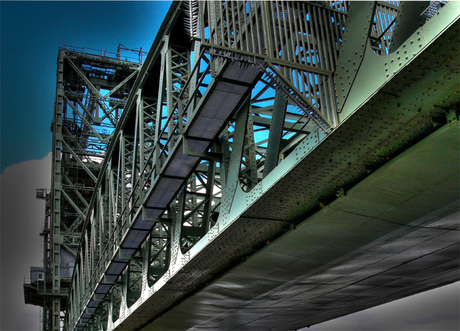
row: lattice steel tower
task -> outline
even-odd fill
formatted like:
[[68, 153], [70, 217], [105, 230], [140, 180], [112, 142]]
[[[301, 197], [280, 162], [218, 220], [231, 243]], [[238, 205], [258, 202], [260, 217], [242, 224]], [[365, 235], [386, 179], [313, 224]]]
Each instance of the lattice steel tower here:
[[[267, 1], [186, 1], [173, 3], [143, 64], [69, 49], [59, 50], [55, 115], [53, 126], [53, 167], [45, 239], [45, 282], [26, 285], [30, 303], [44, 305], [49, 328], [58, 331], [61, 311], [65, 309], [65, 330], [257, 330], [261, 329], [290, 330], [311, 325], [458, 280], [458, 225], [452, 215], [458, 212], [459, 192], [450, 179], [458, 175], [459, 76], [458, 39], [460, 16], [460, 3], [429, 2]], [[39, 284], [46, 284], [46, 291], [40, 292]], [[423, 179], [423, 187], [411, 177]]]
[[[66, 307], [69, 287], [74, 269], [75, 259], [83, 231], [83, 226], [104, 155], [125, 105], [130, 90], [141, 66], [142, 60], [142, 51], [139, 52], [139, 59], [123, 57], [120, 51], [116, 54], [64, 46], [58, 51], [56, 95], [54, 117], [51, 127], [53, 133], [52, 168], [52, 176], [51, 191], [37, 190], [37, 198], [46, 199], [46, 213], [43, 232], [44, 242], [44, 263], [42, 268], [31, 268], [31, 283], [24, 285], [25, 302], [43, 307], [42, 330], [60, 330]], [[93, 253], [86, 250], [87, 255]], [[85, 267], [80, 272], [85, 273]]]

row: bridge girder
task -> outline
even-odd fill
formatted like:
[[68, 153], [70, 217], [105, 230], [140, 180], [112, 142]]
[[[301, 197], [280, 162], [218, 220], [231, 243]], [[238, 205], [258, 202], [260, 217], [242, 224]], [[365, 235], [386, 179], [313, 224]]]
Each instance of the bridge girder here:
[[[397, 6], [378, 2], [354, 3], [348, 8], [348, 2], [209, 2], [173, 3], [173, 4], [131, 89], [121, 114], [108, 106], [99, 90], [101, 81], [85, 72], [70, 55], [62, 72], [72, 69], [94, 96], [87, 105], [58, 93], [57, 115], [66, 101], [87, 127], [109, 122], [113, 129], [110, 140], [94, 131], [96, 155], [88, 156], [88, 148], [71, 145], [65, 138], [70, 133], [64, 130], [62, 142], [56, 128], [56, 148], [62, 148], [95, 183], [90, 201], [83, 197], [69, 179], [67, 189], [75, 195], [61, 194], [78, 218], [69, 228], [82, 233], [67, 303], [65, 328], [96, 330], [155, 328], [172, 330], [203, 327], [255, 329], [284, 314], [279, 308], [236, 326], [227, 321], [233, 316], [245, 317], [236, 308], [227, 314], [210, 304], [219, 295], [224, 308], [245, 305], [259, 295], [264, 310], [271, 295], [300, 290], [297, 285], [287, 290], [294, 278], [316, 275], [319, 270], [360, 249], [378, 238], [371, 236], [350, 246], [301, 276], [295, 268], [290, 276], [284, 274], [273, 250], [297, 236], [312, 238], [308, 232], [312, 224], [324, 222], [322, 216], [348, 202], [359, 185], [368, 185], [365, 178], [383, 166], [387, 168], [404, 158], [402, 152], [419, 141], [434, 134], [452, 141], [458, 132], [458, 44], [449, 42], [458, 32], [459, 4], [449, 3], [414, 32], [396, 49], [390, 49], [391, 34], [397, 25]], [[298, 316], [275, 327], [281, 330], [320, 322], [380, 302], [365, 300], [345, 310], [338, 308], [329, 314], [316, 313], [308, 320]], [[396, 228], [420, 226], [414, 213], [397, 227], [373, 229], [381, 235], [388, 235], [397, 241]], [[248, 299], [242, 291], [232, 292], [230, 285], [240, 285], [252, 268], [259, 269], [246, 280], [256, 283]], [[280, 273], [278, 281], [274, 273], [266, 283], [259, 276], [270, 272], [271, 265]], [[135, 76], [133, 72], [125, 80], [110, 85], [115, 91]], [[96, 120], [89, 108], [98, 106], [101, 111], [101, 120]], [[53, 173], [57, 173], [61, 160], [56, 156]], [[195, 316], [184, 313], [191, 305], [195, 307]], [[189, 36], [183, 30], [183, 18], [189, 24]], [[431, 70], [433, 52], [437, 53], [435, 70]], [[401, 295], [389, 291], [387, 299], [392, 300]], [[436, 203], [427, 214], [446, 206]], [[449, 129], [440, 128], [446, 120], [451, 119]], [[451, 166], [459, 161], [449, 154]], [[198, 307], [200, 300], [206, 301], [202, 310]], [[451, 201], [459, 191], [451, 190]], [[253, 264], [263, 263], [267, 271]], [[60, 180], [56, 180], [55, 190], [59, 190]], [[426, 289], [430, 285], [422, 284], [418, 290]]]

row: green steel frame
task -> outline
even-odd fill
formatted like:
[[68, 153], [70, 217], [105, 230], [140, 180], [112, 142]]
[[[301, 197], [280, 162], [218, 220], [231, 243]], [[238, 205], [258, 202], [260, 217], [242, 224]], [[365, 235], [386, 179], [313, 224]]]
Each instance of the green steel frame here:
[[[216, 232], [218, 219], [229, 213], [236, 190], [249, 191], [266, 176], [308, 135], [327, 134], [337, 122], [332, 78], [346, 16], [346, 3], [330, 3], [325, 8], [311, 3], [257, 2], [189, 2], [187, 9], [174, 4], [166, 23], [188, 12], [189, 36], [173, 25], [164, 28], [144, 66], [157, 69], [155, 79], [142, 73], [131, 95], [109, 151], [91, 205], [94, 209], [84, 225], [87, 236], [83, 238], [69, 299], [68, 324], [100, 328], [105, 325], [110, 329], [122, 320], [133, 306], [160, 278], [167, 279], [177, 268], [177, 262], [184, 263], [189, 259], [189, 251], [207, 232]], [[194, 124], [210, 117], [202, 105], [225, 88], [241, 88], [239, 100], [224, 116], [200, 126]], [[163, 209], [150, 203], [156, 188], [167, 200]], [[237, 71], [245, 68], [253, 72], [249, 82], [238, 76]], [[129, 242], [131, 237], [142, 236], [140, 244]], [[146, 220], [142, 226], [135, 224], [140, 214]], [[172, 160], [180, 153], [179, 169]], [[287, 11], [300, 13], [298, 17], [282, 14]], [[214, 126], [212, 134], [199, 132]], [[98, 233], [94, 240], [89, 234]], [[183, 162], [192, 163], [187, 168]], [[329, 19], [336, 23], [328, 25]]]
[[140, 64], [88, 53], [82, 53], [72, 48], [63, 48], [59, 50], [54, 120], [52, 124], [53, 140], [52, 186], [51, 190], [50, 213], [49, 257], [50, 263], [46, 267], [46, 278], [52, 285], [52, 300], [49, 326], [51, 330], [60, 330], [67, 303], [60, 294], [64, 291], [67, 299], [73, 270], [81, 237], [86, 235], [83, 230], [83, 225], [89, 210], [89, 204], [101, 168], [101, 164], [108, 145], [113, 136], [113, 131], [117, 125], [133, 82], [139, 71]]
[[[351, 4], [340, 1], [305, 2], [265, 1], [174, 2], [142, 67], [137, 64], [65, 50], [59, 51], [57, 96], [53, 129], [53, 179], [51, 209], [51, 276], [54, 291], [60, 291], [69, 280], [66, 307], [61, 307], [61, 298], [53, 298], [53, 330], [58, 330], [60, 311], [65, 310], [64, 330], [110, 330], [127, 327], [122, 324], [149, 298], [168, 289], [169, 279], [180, 277], [183, 268], [209, 243], [231, 226], [234, 217], [262, 195], [261, 185], [268, 186], [290, 169], [291, 161], [283, 162], [292, 154], [304, 159], [360, 106], [459, 18], [454, 10], [442, 12], [444, 19], [426, 27], [423, 40], [407, 40], [401, 37], [398, 48], [391, 44], [393, 31], [406, 29], [406, 36], [416, 34], [419, 26], [407, 27], [403, 20], [411, 22], [427, 8], [407, 8], [398, 17], [399, 3], [394, 1]], [[246, 241], [239, 255], [249, 254], [294, 225], [297, 218], [324, 202], [320, 196], [315, 196], [311, 203], [290, 211], [291, 220], [263, 228]], [[157, 300], [150, 316], [138, 321], [137, 327], [143, 326], [182, 299], [185, 295]], [[71, 279], [61, 277], [60, 270], [62, 249], [75, 256], [75, 268]], [[203, 284], [235, 264], [237, 260], [228, 258], [224, 266], [216, 265], [211, 274], [205, 269], [201, 274]], [[183, 283], [183, 292], [194, 291], [197, 287]]]

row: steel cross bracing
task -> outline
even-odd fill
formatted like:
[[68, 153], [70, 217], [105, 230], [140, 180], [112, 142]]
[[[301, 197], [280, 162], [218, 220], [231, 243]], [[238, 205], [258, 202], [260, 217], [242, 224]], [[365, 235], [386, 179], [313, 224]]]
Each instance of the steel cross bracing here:
[[[97, 163], [97, 173], [87, 165], [92, 159], [76, 161], [92, 180], [98, 179], [90, 201], [86, 199], [78, 226], [82, 231], [67, 303], [65, 329], [89, 329], [140, 328], [253, 252], [294, 225], [297, 211], [292, 210], [292, 219], [259, 225], [241, 237], [231, 244], [236, 250], [235, 257], [212, 256], [202, 271], [193, 259], [208, 243], [217, 242], [230, 227], [238, 210], [243, 210], [260, 197], [264, 179], [285, 171], [285, 160], [302, 150], [303, 158], [341, 124], [354, 109], [350, 104], [363, 102], [367, 95], [355, 97], [353, 85], [361, 76], [352, 77], [348, 70], [358, 67], [368, 51], [381, 55], [386, 55], [394, 23], [386, 21], [396, 15], [398, 3], [365, 3], [362, 12], [368, 20], [359, 17], [348, 21], [348, 4], [344, 2], [294, 2], [210, 1], [173, 4], [132, 88], [103, 160]], [[103, 101], [92, 101], [99, 106], [106, 122], [116, 122], [117, 117]], [[347, 40], [346, 27], [364, 34]], [[78, 76], [82, 70], [70, 59], [69, 63]], [[140, 307], [148, 313], [129, 319]], [[361, 38], [372, 43], [369, 48], [361, 47]], [[69, 153], [74, 157], [85, 154], [83, 149]], [[346, 65], [340, 62], [353, 56], [357, 59]], [[86, 88], [99, 98], [96, 86]], [[235, 196], [247, 196], [242, 206]], [[155, 297], [155, 305], [141, 305]], [[340, 50], [344, 40], [349, 47]], [[421, 44], [415, 55], [427, 45]], [[65, 148], [72, 146], [63, 142]]]
[[44, 329], [61, 330], [62, 312], [66, 310], [70, 282], [79, 245], [81, 238], [89, 238], [83, 229], [83, 224], [89, 211], [89, 205], [107, 148], [124, 107], [135, 77], [141, 65], [102, 56], [81, 53], [65, 48], [59, 49], [55, 108], [52, 126], [53, 140], [52, 187], [50, 197], [50, 224], [44, 224], [49, 230], [45, 235], [45, 249], [48, 257], [45, 261], [46, 282], [50, 287], [51, 304], [43, 308], [47, 312], [43, 321]]
[[[69, 299], [68, 324], [82, 326], [94, 316], [89, 325], [105, 324], [120, 320], [145, 290], [171, 271], [173, 263], [179, 259], [186, 261], [188, 251], [208, 232], [214, 228], [220, 214], [228, 212], [237, 183], [234, 178], [239, 176], [242, 189], [249, 191], [296, 147], [302, 139], [318, 129], [327, 133], [337, 122], [332, 77], [346, 14], [346, 5], [340, 3], [325, 7], [307, 3], [209, 2], [189, 5], [191, 36], [184, 35], [182, 28], [168, 26], [158, 38], [149, 65], [156, 74], [140, 76], [128, 102], [129, 108], [117, 129], [97, 185], [98, 189], [93, 196], [84, 229]], [[176, 16], [184, 9], [177, 6], [170, 11]], [[235, 168], [235, 156], [241, 160]], [[293, 13], [286, 16], [286, 10]]]

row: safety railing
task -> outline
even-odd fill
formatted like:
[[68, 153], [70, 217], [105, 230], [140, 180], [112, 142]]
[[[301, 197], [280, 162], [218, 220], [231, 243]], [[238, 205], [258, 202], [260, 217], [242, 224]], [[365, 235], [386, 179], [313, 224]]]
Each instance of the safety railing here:
[[[142, 64], [145, 57], [147, 53], [142, 51], [142, 49], [136, 50], [129, 49], [121, 45], [118, 46], [118, 53], [107, 52], [107, 49], [102, 49], [98, 50], [90, 48], [84, 47], [78, 47], [67, 45], [62, 41], [60, 43], [59, 49], [64, 49], [70, 51], [84, 54], [88, 57], [94, 56], [100, 59], [109, 60], [110, 62], [110, 59], [130, 62], [131, 63], [137, 63]], [[126, 51], [132, 52], [136, 52], [140, 55], [138, 57], [126, 56]], [[121, 50], [125, 51], [122, 55]]]
[[[346, 19], [347, 3], [342, 1], [328, 1], [321, 4], [293, 1], [272, 1], [268, 2], [246, 1], [220, 1], [201, 3], [199, 12], [200, 18], [201, 39], [202, 43], [216, 50], [216, 54], [235, 60], [247, 55], [246, 62], [251, 63], [251, 57], [263, 59], [268, 66], [291, 88], [297, 89], [313, 109], [322, 115], [329, 125], [337, 124], [335, 116], [336, 111], [333, 99], [334, 94], [331, 73], [335, 70]], [[191, 30], [197, 31], [197, 27]]]

